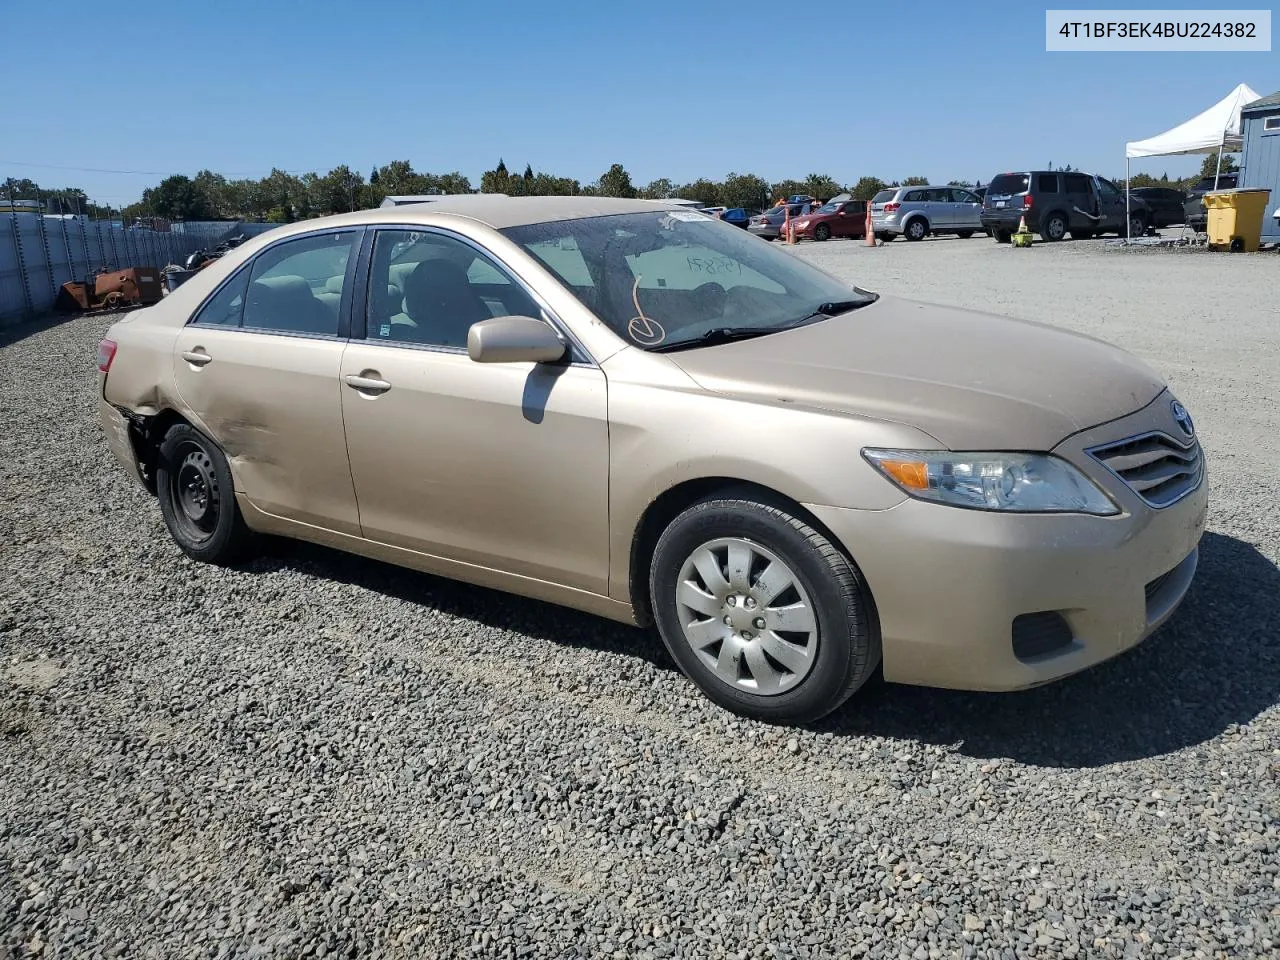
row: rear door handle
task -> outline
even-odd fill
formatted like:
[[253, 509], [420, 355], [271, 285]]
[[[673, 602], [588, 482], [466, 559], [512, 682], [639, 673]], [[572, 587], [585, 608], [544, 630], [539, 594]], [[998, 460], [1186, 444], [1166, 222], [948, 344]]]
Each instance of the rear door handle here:
[[392, 385], [385, 380], [361, 375], [348, 375], [343, 378], [347, 385], [360, 392], [379, 394], [388, 391]]
[[198, 367], [202, 367], [210, 362], [213, 358], [201, 348], [194, 351], [183, 351], [181, 355], [188, 363]]

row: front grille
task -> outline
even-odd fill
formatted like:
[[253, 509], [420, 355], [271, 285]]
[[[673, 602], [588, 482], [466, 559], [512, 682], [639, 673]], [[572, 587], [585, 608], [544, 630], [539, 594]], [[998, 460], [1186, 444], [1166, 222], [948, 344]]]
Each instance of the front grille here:
[[1154, 432], [1089, 449], [1088, 453], [1122, 480], [1149, 505], [1158, 508], [1169, 506], [1197, 488], [1201, 480], [1203, 467], [1201, 449], [1195, 439], [1184, 445], [1164, 433]]

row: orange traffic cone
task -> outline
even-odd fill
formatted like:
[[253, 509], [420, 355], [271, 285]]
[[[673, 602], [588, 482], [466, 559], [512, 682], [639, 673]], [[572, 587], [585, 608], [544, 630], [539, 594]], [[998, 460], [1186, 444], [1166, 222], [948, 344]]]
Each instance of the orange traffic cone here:
[[786, 206], [784, 213], [784, 222], [783, 229], [786, 243], [793, 244], [794, 240], [790, 225], [790, 207]]
[[865, 228], [864, 226], [865, 236], [865, 245], [875, 247], [876, 241], [874, 234], [871, 204], [868, 200], [866, 207]]

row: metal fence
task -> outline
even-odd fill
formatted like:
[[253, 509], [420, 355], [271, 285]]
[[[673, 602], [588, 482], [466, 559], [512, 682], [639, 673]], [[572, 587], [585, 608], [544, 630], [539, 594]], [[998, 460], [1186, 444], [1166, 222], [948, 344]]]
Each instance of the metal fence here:
[[169, 231], [73, 215], [49, 215], [0, 209], [0, 329], [52, 311], [60, 287], [70, 280], [91, 281], [100, 272], [135, 266], [162, 267], [171, 263], [179, 263], [199, 248], [211, 249], [227, 237], [272, 226], [229, 222], [196, 222], [174, 223]]

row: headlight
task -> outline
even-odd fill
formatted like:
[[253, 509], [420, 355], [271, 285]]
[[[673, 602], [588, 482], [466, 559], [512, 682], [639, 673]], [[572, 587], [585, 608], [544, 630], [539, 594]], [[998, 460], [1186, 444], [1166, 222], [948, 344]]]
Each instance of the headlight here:
[[809, 225], [810, 221], [806, 219], [795, 222], [795, 227], [798, 229], [806, 229]]
[[1035, 454], [863, 449], [863, 456], [888, 479], [911, 497], [949, 505], [984, 510], [1032, 513], [1053, 512], [1070, 512], [1113, 516], [1120, 511], [1093, 481], [1067, 461], [1049, 455]]

